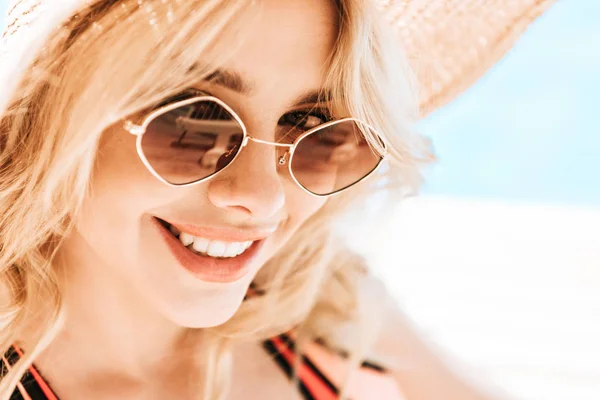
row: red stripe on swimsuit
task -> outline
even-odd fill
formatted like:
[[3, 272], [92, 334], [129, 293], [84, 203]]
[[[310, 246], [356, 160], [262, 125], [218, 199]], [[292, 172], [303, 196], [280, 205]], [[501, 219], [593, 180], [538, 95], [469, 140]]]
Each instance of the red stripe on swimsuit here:
[[[340, 392], [331, 379], [331, 373], [327, 374], [325, 370], [318, 367], [319, 361], [325, 362], [326, 357], [318, 356], [317, 352], [313, 352], [315, 356], [303, 355], [298, 372], [299, 382], [298, 389], [305, 400], [337, 400]], [[53, 392], [48, 382], [43, 377], [33, 364], [28, 369], [26, 373], [22, 378], [10, 399], [15, 400], [58, 400], [58, 396]], [[295, 344], [289, 334], [283, 334], [263, 342], [263, 347], [270, 353], [286, 375], [291, 378], [296, 353]], [[19, 348], [13, 346], [2, 358], [0, 362], [0, 377], [5, 375], [23, 354]], [[382, 381], [390, 381], [381, 368], [365, 362], [361, 371], [368, 371], [375, 376], [381, 376]], [[382, 400], [402, 400], [403, 398], [398, 391], [394, 393], [380, 393], [375, 397]], [[367, 399], [361, 395], [353, 396], [351, 391], [350, 396], [353, 400]], [[381, 387], [386, 386], [374, 381], [368, 384]], [[369, 388], [370, 394], [377, 388], [373, 387]], [[323, 348], [322, 352], [328, 351]], [[374, 397], [369, 396], [368, 400]]]

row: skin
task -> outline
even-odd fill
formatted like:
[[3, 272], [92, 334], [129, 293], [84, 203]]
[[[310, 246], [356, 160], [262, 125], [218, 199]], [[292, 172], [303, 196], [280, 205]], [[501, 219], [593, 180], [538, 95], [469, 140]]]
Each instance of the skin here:
[[[185, 188], [173, 188], [162, 183], [150, 174], [137, 155], [134, 137], [119, 126], [111, 126], [103, 133], [92, 183], [93, 192], [76, 221], [76, 229], [61, 248], [60, 256], [65, 266], [62, 276], [67, 289], [64, 295], [67, 312], [65, 327], [36, 363], [61, 398], [103, 398], [114, 395], [124, 398], [167, 398], [156, 394], [176, 390], [183, 399], [192, 397], [182, 377], [195, 362], [190, 357], [189, 329], [215, 326], [227, 321], [237, 310], [256, 272], [290, 238], [297, 228], [324, 205], [324, 199], [311, 196], [299, 188], [288, 176], [287, 169], [276, 167], [274, 147], [251, 143], [229, 168], [206, 182]], [[198, 86], [223, 100], [239, 114], [252, 136], [273, 142], [277, 123], [281, 116], [290, 111], [295, 100], [306, 93], [322, 87], [325, 61], [331, 50], [336, 33], [333, 4], [319, 0], [266, 1], [259, 18], [250, 20], [243, 29], [251, 33], [236, 54], [223, 67], [237, 71], [253, 90], [243, 94], [214, 83], [200, 82]], [[205, 226], [273, 229], [249, 273], [233, 283], [205, 282], [193, 276], [179, 265], [150, 221], [151, 216]], [[239, 42], [238, 37], [225, 35], [220, 42], [224, 47]], [[257, 346], [238, 351], [255, 352]]]

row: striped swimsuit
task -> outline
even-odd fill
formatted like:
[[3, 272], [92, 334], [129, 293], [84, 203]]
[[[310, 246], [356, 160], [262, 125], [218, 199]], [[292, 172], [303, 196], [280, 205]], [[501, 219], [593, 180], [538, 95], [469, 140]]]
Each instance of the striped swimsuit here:
[[[299, 380], [299, 390], [305, 400], [336, 400], [339, 394], [339, 390], [334, 381], [339, 380], [344, 372], [339, 363], [344, 361], [340, 358], [316, 343], [307, 348], [298, 372]], [[382, 368], [374, 364], [365, 362], [356, 377], [350, 381], [350, 399], [355, 400], [400, 400], [404, 399], [394, 382], [388, 377]], [[39, 371], [32, 364], [19, 383], [10, 400], [58, 400], [58, 396], [54, 394], [48, 382], [46, 382]], [[289, 334], [282, 334], [263, 342], [264, 349], [271, 355], [287, 376], [291, 379], [295, 353], [295, 344]], [[22, 355], [21, 350], [14, 346], [4, 356], [0, 362], [1, 370], [0, 376], [3, 376]]]

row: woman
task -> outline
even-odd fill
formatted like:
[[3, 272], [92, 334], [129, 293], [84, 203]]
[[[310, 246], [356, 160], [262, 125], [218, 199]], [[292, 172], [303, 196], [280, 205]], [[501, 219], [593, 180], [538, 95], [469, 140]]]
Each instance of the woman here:
[[[362, 261], [341, 246], [332, 231], [336, 220], [385, 184], [402, 193], [417, 189], [420, 166], [432, 159], [427, 143], [411, 129], [419, 113], [408, 68], [370, 2], [353, 0], [227, 1], [212, 0], [70, 1], [56, 3], [23, 1], [13, 4], [5, 41], [20, 44], [6, 47], [14, 60], [2, 59], [6, 79], [0, 124], [0, 265], [2, 296], [0, 348], [6, 349], [0, 398], [123, 399], [334, 398], [348, 394], [353, 398], [403, 398], [391, 378], [409, 400], [441, 398], [484, 398], [455, 377], [412, 336], [399, 316], [389, 318], [380, 294], [375, 294]], [[382, 356], [379, 366], [366, 358], [374, 349]], [[354, 329], [341, 343], [338, 332], [350, 326]], [[296, 370], [300, 381], [290, 386], [287, 375]], [[294, 352], [310, 355], [305, 361], [295, 357]], [[383, 320], [394, 322], [378, 332]], [[442, 385], [433, 390], [432, 379]]]

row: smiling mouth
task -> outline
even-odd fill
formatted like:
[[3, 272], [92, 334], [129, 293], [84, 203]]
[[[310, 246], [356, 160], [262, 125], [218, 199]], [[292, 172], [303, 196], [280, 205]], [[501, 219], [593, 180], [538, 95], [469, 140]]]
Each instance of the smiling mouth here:
[[195, 254], [205, 257], [220, 259], [225, 259], [238, 257], [248, 250], [256, 241], [252, 241], [236, 242], [216, 240], [205, 238], [181, 231], [171, 224], [166, 221], [156, 217], [159, 223], [186, 248]]

